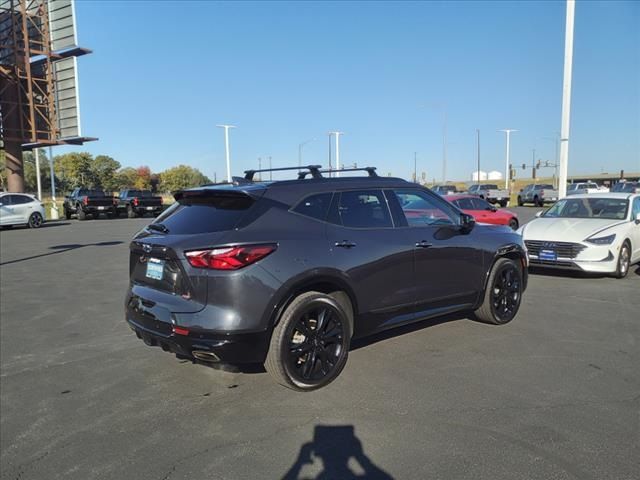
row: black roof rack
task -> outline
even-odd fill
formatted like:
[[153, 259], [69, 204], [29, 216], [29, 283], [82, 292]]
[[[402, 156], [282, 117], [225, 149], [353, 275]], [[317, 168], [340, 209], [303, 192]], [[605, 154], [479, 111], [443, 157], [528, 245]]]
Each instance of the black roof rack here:
[[288, 171], [295, 170], [308, 169], [310, 174], [315, 178], [322, 178], [320, 171], [321, 165], [306, 165], [308, 166], [285, 167], [266, 169], [245, 170], [245, 175], [244, 179], [248, 181], [253, 181], [255, 173], [269, 172], [280, 171]]
[[[378, 177], [376, 171], [376, 167], [364, 167], [360, 168], [356, 168], [334, 169], [319, 170], [320, 177], [313, 177], [316, 178], [322, 178], [322, 173], [338, 173], [345, 172], [362, 171], [366, 171], [369, 177]], [[304, 179], [310, 172], [303, 171], [298, 173], [298, 179]]]

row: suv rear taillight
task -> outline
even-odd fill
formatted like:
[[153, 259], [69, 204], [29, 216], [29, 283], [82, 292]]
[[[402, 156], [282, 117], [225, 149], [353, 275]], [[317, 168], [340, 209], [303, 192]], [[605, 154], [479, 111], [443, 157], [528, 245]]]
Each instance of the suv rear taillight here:
[[198, 268], [207, 268], [217, 270], [234, 270], [242, 268], [255, 262], [267, 256], [278, 248], [276, 244], [268, 244], [266, 245], [252, 245], [191, 251], [185, 252], [185, 255], [191, 266]]
[[134, 206], [138, 206], [139, 202], [137, 197], [134, 197], [133, 200], [133, 204]]
[[84, 197], [83, 198], [82, 202], [84, 205], [88, 205], [88, 197], [86, 196]]

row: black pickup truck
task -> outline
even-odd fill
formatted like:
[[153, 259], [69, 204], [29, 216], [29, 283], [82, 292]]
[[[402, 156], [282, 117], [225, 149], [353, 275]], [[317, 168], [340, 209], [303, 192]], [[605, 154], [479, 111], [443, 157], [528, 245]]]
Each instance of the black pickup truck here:
[[117, 200], [116, 216], [126, 212], [128, 218], [133, 218], [142, 216], [146, 213], [151, 213], [155, 216], [161, 212], [163, 208], [162, 201], [162, 197], [158, 196], [153, 196], [152, 192], [148, 190], [123, 189], [120, 193]]
[[114, 197], [108, 195], [101, 190], [81, 188], [75, 188], [71, 194], [65, 197], [63, 206], [65, 218], [69, 220], [73, 214], [77, 215], [78, 220], [86, 220], [88, 214], [97, 219], [102, 212], [110, 218], [114, 217], [116, 210], [116, 203]]

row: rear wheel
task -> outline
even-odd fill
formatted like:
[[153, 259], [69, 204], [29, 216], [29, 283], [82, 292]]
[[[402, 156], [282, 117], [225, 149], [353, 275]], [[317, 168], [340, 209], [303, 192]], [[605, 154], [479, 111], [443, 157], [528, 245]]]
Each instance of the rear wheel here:
[[509, 221], [509, 225], [513, 230], [517, 230], [519, 228], [519, 224], [517, 219], [513, 218]]
[[630, 265], [631, 252], [631, 248], [627, 239], [623, 244], [620, 250], [618, 257], [617, 267], [614, 276], [617, 278], [621, 279], [626, 277], [628, 273]]
[[86, 212], [79, 206], [77, 208], [77, 217], [79, 221], [83, 221], [86, 220], [87, 216]]
[[475, 315], [478, 320], [486, 323], [495, 324], [506, 324], [514, 318], [519, 309], [523, 288], [523, 276], [519, 263], [515, 260], [507, 258], [500, 258], [494, 264], [486, 288], [482, 305], [475, 311]]
[[535, 198], [534, 196], [534, 205], [538, 207], [542, 207], [543, 205], [543, 201], [536, 196]]
[[31, 228], [38, 228], [42, 225], [44, 220], [42, 216], [39, 212], [35, 212], [31, 214], [29, 218], [28, 225]]
[[289, 388], [300, 391], [311, 391], [327, 385], [338, 376], [346, 364], [352, 331], [352, 326], [347, 313], [344, 309], [333, 297], [317, 292], [306, 292], [295, 298], [283, 313], [273, 332], [269, 349], [265, 363], [266, 370], [281, 384]]
[[520, 208], [521, 207], [525, 204], [524, 203], [522, 199], [522, 197], [518, 196], [517, 199], [517, 204]]
[[64, 215], [67, 220], [71, 219], [72, 214], [71, 211], [68, 210], [66, 206], [63, 207], [64, 213]]
[[130, 218], [134, 218], [136, 217], [136, 213], [134, 209], [133, 209], [131, 205], [128, 205], [127, 208], [127, 217]]

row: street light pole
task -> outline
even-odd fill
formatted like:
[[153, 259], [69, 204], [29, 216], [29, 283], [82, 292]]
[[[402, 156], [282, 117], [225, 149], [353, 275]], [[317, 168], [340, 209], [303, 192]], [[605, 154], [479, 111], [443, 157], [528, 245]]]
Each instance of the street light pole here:
[[42, 201], [42, 196], [41, 175], [39, 157], [39, 149], [35, 147], [34, 152], [35, 162], [36, 174], [38, 198], [38, 200]]
[[269, 177], [270, 181], [272, 181], [272, 157], [270, 156], [268, 157], [269, 163], [269, 170], [270, 168]]
[[302, 163], [302, 150], [305, 145], [316, 139], [314, 138], [312, 138], [300, 143], [298, 146], [298, 166], [301, 167]]
[[477, 144], [477, 184], [480, 184], [480, 130], [476, 128]]
[[567, 0], [566, 11], [565, 45], [564, 66], [563, 92], [562, 105], [561, 128], [560, 160], [559, 185], [559, 198], [563, 198], [566, 196], [568, 168], [569, 138], [572, 76], [573, 40], [574, 23], [575, 0]]
[[230, 162], [229, 136], [229, 128], [237, 128], [233, 125], [219, 124], [221, 125], [216, 125], [217, 127], [224, 128], [225, 146], [225, 154], [227, 173], [227, 180], [230, 184], [232, 181], [231, 169]]
[[337, 170], [336, 175], [338, 178], [340, 175], [340, 156], [339, 141], [340, 135], [342, 135], [345, 133], [338, 131], [332, 131], [334, 132], [329, 132], [329, 135], [335, 135], [336, 150], [335, 154], [336, 170]]
[[499, 132], [506, 132], [506, 158], [505, 181], [505, 189], [509, 189], [510, 165], [510, 135], [512, 132], [516, 132], [519, 130], [511, 129], [503, 129]]

